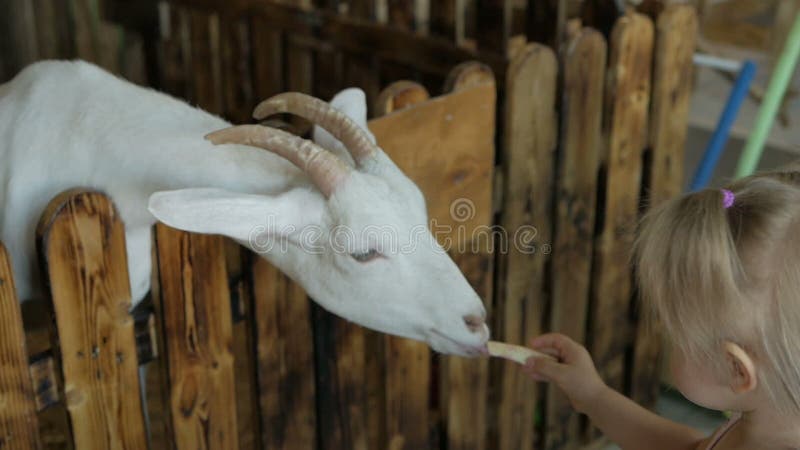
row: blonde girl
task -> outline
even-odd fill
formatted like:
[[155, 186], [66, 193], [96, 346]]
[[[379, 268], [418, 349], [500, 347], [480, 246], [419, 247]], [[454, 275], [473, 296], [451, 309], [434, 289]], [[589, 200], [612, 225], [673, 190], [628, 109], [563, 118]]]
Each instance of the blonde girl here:
[[652, 210], [642, 223], [633, 255], [644, 312], [665, 331], [672, 345], [671, 370], [676, 388], [688, 399], [709, 409], [734, 412], [732, 420], [710, 437], [649, 412], [604, 385], [596, 371], [587, 350], [563, 335], [549, 334], [532, 340], [531, 347], [553, 354], [560, 360], [530, 359], [525, 369], [535, 380], [555, 382], [567, 395], [577, 410], [588, 415], [595, 424], [624, 449], [638, 450], [645, 449], [800, 449], [800, 171], [786, 169], [747, 178], [720, 189], [711, 189], [685, 195]]

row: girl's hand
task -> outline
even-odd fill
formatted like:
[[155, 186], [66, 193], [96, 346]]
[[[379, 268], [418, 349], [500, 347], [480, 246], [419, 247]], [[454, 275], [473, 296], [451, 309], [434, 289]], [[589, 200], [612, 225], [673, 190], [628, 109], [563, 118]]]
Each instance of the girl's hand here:
[[530, 344], [531, 348], [551, 355], [557, 358], [558, 362], [545, 358], [533, 358], [528, 359], [523, 371], [536, 381], [554, 382], [566, 394], [574, 408], [581, 413], [587, 413], [586, 408], [607, 388], [597, 372], [588, 351], [581, 345], [564, 335], [555, 333], [543, 335], [533, 339]]

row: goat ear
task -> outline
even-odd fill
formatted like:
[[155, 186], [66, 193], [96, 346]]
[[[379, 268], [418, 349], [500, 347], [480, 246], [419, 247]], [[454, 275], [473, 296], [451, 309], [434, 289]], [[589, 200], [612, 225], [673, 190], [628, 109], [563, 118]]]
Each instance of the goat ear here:
[[169, 226], [186, 231], [208, 234], [220, 234], [244, 243], [262, 234], [291, 238], [307, 226], [320, 224], [325, 210], [325, 202], [319, 193], [305, 188], [298, 188], [273, 196], [246, 194], [211, 188], [194, 188], [180, 190], [156, 192], [150, 196], [148, 208], [155, 218]]
[[[362, 128], [366, 131], [373, 143], [375, 143], [375, 138], [369, 130], [367, 124], [367, 107], [366, 96], [363, 90], [356, 88], [349, 88], [340, 92], [331, 100], [330, 104], [335, 108], [343, 112], [352, 119]], [[352, 164], [353, 160], [351, 155], [338, 140], [329, 133], [319, 126], [314, 126], [313, 139], [318, 145], [331, 151], [344, 160]]]

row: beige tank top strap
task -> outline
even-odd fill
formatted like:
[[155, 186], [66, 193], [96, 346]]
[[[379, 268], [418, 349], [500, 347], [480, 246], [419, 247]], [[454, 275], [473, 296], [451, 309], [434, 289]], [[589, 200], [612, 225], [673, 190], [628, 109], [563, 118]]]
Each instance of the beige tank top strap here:
[[733, 427], [741, 418], [741, 413], [734, 413], [729, 421], [715, 432], [709, 444], [704, 450], [712, 450], [721, 440]]

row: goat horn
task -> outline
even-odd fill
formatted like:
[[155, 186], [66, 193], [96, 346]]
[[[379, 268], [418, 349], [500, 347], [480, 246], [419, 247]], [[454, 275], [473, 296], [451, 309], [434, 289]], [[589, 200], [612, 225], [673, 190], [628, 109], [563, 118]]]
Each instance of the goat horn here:
[[322, 127], [343, 143], [353, 157], [357, 164], [375, 155], [377, 148], [363, 129], [350, 117], [320, 99], [304, 94], [296, 92], [289, 92], [276, 95], [263, 101], [254, 109], [253, 118], [260, 120], [275, 114], [284, 113], [291, 113], [304, 118]]
[[238, 125], [208, 134], [204, 137], [216, 145], [223, 144], [238, 144], [257, 147], [270, 151], [288, 160], [305, 172], [327, 199], [353, 170], [340, 159], [330, 152], [311, 141], [277, 129], [258, 125]]

